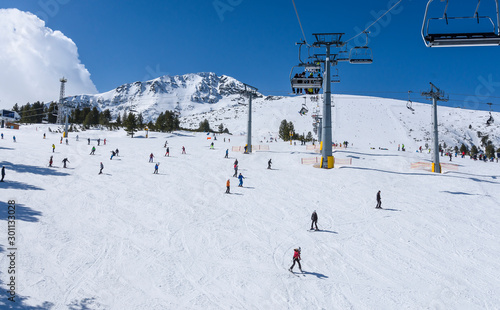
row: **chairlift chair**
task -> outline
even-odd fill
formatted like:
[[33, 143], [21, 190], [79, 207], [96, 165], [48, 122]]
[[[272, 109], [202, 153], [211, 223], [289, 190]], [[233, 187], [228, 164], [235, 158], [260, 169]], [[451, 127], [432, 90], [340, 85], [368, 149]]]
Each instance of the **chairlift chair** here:
[[349, 62], [352, 64], [372, 64], [373, 62], [373, 55], [372, 51], [370, 47], [368, 47], [368, 32], [365, 31], [364, 33], [366, 36], [366, 42], [364, 46], [358, 46], [351, 48], [349, 55]]
[[350, 60], [349, 55], [349, 51], [347, 51], [347, 45], [346, 48], [344, 50], [340, 50], [337, 55], [336, 60], [339, 61], [348, 61]]
[[413, 112], [414, 112], [414, 108], [412, 106], [412, 100], [410, 99], [410, 95], [411, 91], [408, 91], [408, 100], [406, 104], [406, 107]]
[[337, 68], [335, 68], [336, 70], [335, 74], [332, 74], [331, 78], [331, 82], [334, 83], [340, 83], [340, 77], [338, 72], [339, 72]]
[[302, 77], [298, 77], [294, 76], [298, 73], [296, 69], [297, 68], [302, 68], [306, 66], [304, 64], [300, 64], [298, 65], [293, 67], [290, 73], [290, 80], [292, 89], [322, 89], [323, 79], [322, 77], [308, 77], [306, 76]]
[[309, 110], [308, 109], [306, 105], [307, 104], [303, 104], [299, 112], [300, 115], [302, 116], [307, 114]]
[[486, 123], [488, 127], [489, 126], [492, 125], [494, 123], [494, 119], [491, 114], [491, 112], [488, 113], [490, 114], [489, 118]]
[[[449, 17], [447, 14], [448, 0], [446, 0], [446, 6], [442, 17], [427, 18], [430, 5], [434, 0], [429, 0], [427, 4], [421, 31], [424, 42], [427, 47], [445, 47], [468, 46], [493, 46], [500, 45], [500, 20], [498, 0], [495, 0], [496, 8], [496, 24], [490, 16], [479, 16], [478, 11], [480, 4], [480, 0], [478, 2], [475, 12], [473, 16], [459, 17]], [[468, 27], [469, 31], [440, 31], [434, 30], [440, 23], [450, 29], [451, 25], [464, 25]]]

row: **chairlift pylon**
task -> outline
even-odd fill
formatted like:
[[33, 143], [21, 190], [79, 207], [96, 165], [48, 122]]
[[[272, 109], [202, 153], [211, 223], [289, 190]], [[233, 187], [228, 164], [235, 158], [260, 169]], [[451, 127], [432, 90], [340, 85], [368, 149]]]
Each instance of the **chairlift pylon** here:
[[[500, 45], [500, 22], [499, 5], [498, 0], [495, 0], [496, 8], [496, 24], [490, 16], [479, 16], [478, 12], [480, 4], [479, 0], [473, 16], [457, 17], [449, 17], [447, 13], [448, 4], [448, 0], [446, 2], [444, 12], [442, 17], [436, 17], [428, 18], [429, 7], [434, 0], [429, 0], [427, 4], [421, 31], [424, 42], [427, 47], [445, 47], [468, 46], [493, 46]], [[459, 25], [468, 27], [468, 31], [450, 31], [450, 27], [453, 28]], [[444, 27], [448, 30], [444, 31], [436, 30], [439, 25]]]
[[366, 36], [366, 41], [364, 46], [358, 46], [351, 48], [349, 55], [349, 62], [352, 64], [372, 64], [373, 62], [373, 55], [372, 51], [370, 47], [368, 47], [368, 33], [369, 32], [365, 31], [363, 32]]

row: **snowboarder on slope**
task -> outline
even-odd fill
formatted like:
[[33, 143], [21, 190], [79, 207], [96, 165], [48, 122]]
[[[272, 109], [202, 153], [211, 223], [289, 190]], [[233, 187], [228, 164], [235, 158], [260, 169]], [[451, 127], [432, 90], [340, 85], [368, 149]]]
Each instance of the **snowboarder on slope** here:
[[377, 202], [377, 206], [375, 207], [381, 209], [381, 191], [379, 190], [376, 197]]
[[1, 178], [0, 182], [4, 182], [5, 172], [5, 166], [2, 166], [1, 173]]
[[270, 159], [269, 158], [268, 165], [267, 169], [271, 169], [272, 160]]
[[159, 163], [156, 163], [155, 166], [154, 174], [158, 174]]
[[310, 230], [313, 230], [313, 225], [315, 226], [315, 230], [319, 230], [317, 225], [318, 217], [315, 209], [312, 214], [311, 219], [312, 221]]
[[100, 170], [99, 175], [102, 174], [102, 171], [104, 167], [102, 161], [100, 164]]
[[62, 167], [67, 168], [66, 165], [67, 161], [68, 162], [70, 161], [66, 158], [65, 157], [62, 161], [64, 165], [64, 166]]
[[242, 176], [241, 172], [238, 177], [239, 181], [239, 183], [238, 187], [243, 187], [243, 182], [244, 176]]
[[298, 263], [299, 269], [302, 273], [302, 271], [300, 262], [301, 258], [300, 256], [301, 250], [300, 246], [298, 249], [294, 249], [293, 262], [292, 266], [289, 269], [290, 272], [293, 272], [293, 267], [294, 267], [296, 262]]
[[230, 192], [230, 180], [228, 179], [226, 183], [226, 189], [227, 187], [226, 192], [227, 193], [229, 194]]

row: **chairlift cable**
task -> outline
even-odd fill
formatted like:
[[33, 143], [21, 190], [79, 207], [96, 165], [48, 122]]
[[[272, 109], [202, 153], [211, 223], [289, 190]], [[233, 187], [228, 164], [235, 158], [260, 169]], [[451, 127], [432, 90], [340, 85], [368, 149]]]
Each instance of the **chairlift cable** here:
[[304, 41], [309, 47], [309, 44], [307, 44], [307, 40], [303, 29], [299, 15], [297, 10], [296, 5], [294, 0], [292, 0], [292, 1], [295, 11], [300, 27], [303, 35]]
[[364, 33], [375, 24], [383, 17], [396, 7], [398, 4], [402, 2], [402, 0], [400, 0], [396, 3], [383, 14], [376, 20], [372, 23], [365, 29], [353, 37], [343, 42], [346, 43], [354, 39]]

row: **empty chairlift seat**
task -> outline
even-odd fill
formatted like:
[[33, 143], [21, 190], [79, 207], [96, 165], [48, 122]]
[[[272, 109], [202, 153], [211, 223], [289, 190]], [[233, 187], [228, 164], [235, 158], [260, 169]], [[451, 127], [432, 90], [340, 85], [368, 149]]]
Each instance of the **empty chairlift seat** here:
[[450, 17], [447, 15], [448, 1], [446, 3], [443, 16], [430, 18], [428, 17], [428, 13], [430, 5], [434, 0], [429, 0], [427, 5], [422, 28], [422, 37], [427, 47], [443, 47], [466, 46], [483, 46], [500, 45], [500, 41], [499, 22], [500, 18], [498, 8], [498, 0], [495, 0], [496, 6], [496, 24], [490, 16], [479, 16], [478, 12], [480, 1], [479, 1], [473, 16], [459, 17]]

